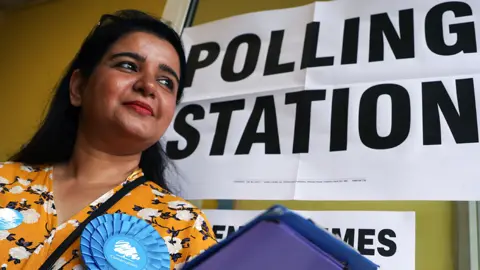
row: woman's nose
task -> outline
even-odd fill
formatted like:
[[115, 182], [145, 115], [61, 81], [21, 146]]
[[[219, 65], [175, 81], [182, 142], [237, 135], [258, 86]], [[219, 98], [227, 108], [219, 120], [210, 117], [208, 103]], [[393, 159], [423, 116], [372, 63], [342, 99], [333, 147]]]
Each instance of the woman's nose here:
[[141, 77], [134, 83], [133, 89], [134, 91], [139, 93], [146, 97], [150, 97], [155, 98], [156, 83], [155, 79], [149, 77], [152, 77], [150, 76], [146, 75]]

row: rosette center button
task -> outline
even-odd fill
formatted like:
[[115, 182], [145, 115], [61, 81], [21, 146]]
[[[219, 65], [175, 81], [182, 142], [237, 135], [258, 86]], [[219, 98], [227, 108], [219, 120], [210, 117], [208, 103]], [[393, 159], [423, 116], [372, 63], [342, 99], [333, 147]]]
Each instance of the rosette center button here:
[[135, 239], [126, 235], [113, 235], [106, 240], [104, 247], [104, 252], [105, 258], [111, 266], [118, 270], [129, 269], [144, 269], [147, 264], [147, 253], [144, 247]]

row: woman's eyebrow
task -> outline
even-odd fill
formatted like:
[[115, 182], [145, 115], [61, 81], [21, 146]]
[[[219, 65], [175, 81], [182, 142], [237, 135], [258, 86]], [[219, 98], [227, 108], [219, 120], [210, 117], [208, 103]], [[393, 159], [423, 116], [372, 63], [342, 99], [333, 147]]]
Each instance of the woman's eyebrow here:
[[134, 52], [122, 52], [114, 54], [109, 58], [112, 60], [119, 57], [129, 57], [134, 59], [140, 62], [144, 62], [146, 61], [146, 57]]
[[170, 74], [171, 75], [172, 75], [176, 80], [178, 84], [180, 80], [178, 75], [174, 70], [174, 69], [169, 66], [165, 64], [160, 64], [159, 67], [159, 69]]

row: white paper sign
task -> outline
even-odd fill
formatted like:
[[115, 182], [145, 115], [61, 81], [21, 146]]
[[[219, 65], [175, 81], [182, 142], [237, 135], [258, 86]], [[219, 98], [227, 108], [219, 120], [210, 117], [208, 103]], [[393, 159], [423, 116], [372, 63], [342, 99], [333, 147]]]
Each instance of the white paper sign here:
[[405, 0], [401, 1], [366, 0], [338, 0], [329, 2], [320, 2], [296, 8], [246, 14], [186, 29], [183, 37], [188, 54], [189, 73], [187, 77], [184, 102], [179, 107], [174, 121], [165, 136], [167, 153], [174, 159], [180, 174], [171, 178], [172, 182], [181, 184], [184, 196], [190, 199], [251, 199], [340, 200], [480, 200], [480, 159], [478, 98], [480, 86], [480, 56], [478, 52], [480, 1]]
[[[298, 214], [311, 219], [317, 224], [327, 229], [338, 236], [365, 256], [380, 266], [382, 270], [415, 270], [415, 212], [409, 212], [338, 211], [296, 211]], [[262, 213], [262, 211], [228, 210], [204, 210], [212, 226], [212, 228], [218, 240], [223, 240], [230, 234], [234, 232], [254, 218]]]

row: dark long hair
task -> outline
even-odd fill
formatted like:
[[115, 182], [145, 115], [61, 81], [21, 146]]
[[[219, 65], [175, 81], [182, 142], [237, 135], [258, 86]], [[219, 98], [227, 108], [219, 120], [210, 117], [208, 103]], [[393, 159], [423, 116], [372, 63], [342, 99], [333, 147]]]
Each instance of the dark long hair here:
[[[171, 43], [179, 56], [180, 68], [180, 80], [177, 97], [177, 105], [181, 100], [183, 93], [186, 63], [183, 45], [177, 33], [166, 24], [152, 16], [136, 10], [121, 10], [112, 15], [108, 14], [103, 16], [84, 41], [79, 51], [67, 69], [65, 74], [54, 89], [54, 95], [47, 113], [39, 128], [27, 144], [9, 159], [13, 161], [32, 165], [50, 165], [67, 162], [71, 159], [76, 139], [79, 122], [80, 108], [75, 107], [70, 103], [69, 92], [70, 79], [74, 71], [78, 69], [84, 78], [88, 78], [92, 73], [108, 49], [121, 37], [132, 32], [146, 32], [151, 33]], [[142, 152], [141, 159], [139, 165], [148, 179], [154, 181], [164, 189], [168, 190], [164, 174], [170, 163], [161, 144], [158, 142]]]

